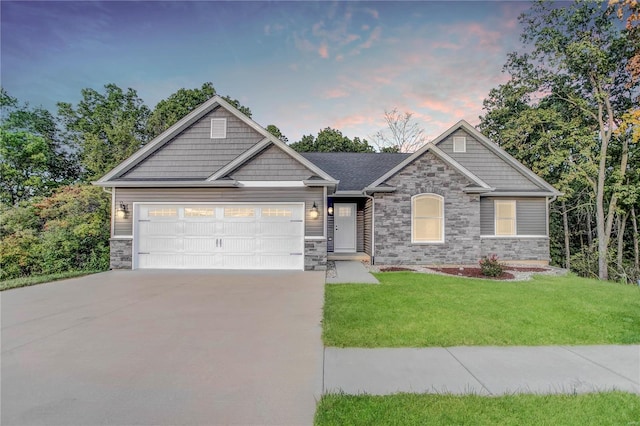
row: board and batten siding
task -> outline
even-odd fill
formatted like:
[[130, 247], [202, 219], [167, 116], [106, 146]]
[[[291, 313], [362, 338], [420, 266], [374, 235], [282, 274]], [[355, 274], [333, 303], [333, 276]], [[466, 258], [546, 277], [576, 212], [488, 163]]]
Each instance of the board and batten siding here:
[[[223, 108], [218, 108], [205, 115], [121, 177], [129, 179], [141, 179], [158, 178], [173, 179], [181, 178], [204, 179], [210, 176], [265, 137]], [[227, 118], [227, 133], [225, 139], [211, 139], [211, 118]]]
[[[438, 144], [438, 148], [442, 150], [489, 185], [493, 187], [501, 189], [524, 190], [537, 190], [541, 189], [519, 171], [507, 163], [464, 130], [459, 129]], [[453, 152], [453, 137], [466, 137], [466, 152]]]
[[[133, 212], [133, 203], [158, 202], [183, 203], [183, 204], [203, 202], [230, 203], [268, 203], [305, 202], [305, 236], [312, 237], [324, 237], [324, 224], [323, 215], [326, 210], [323, 194], [323, 188], [299, 187], [301, 188], [113, 188], [116, 205], [122, 202], [128, 205], [129, 210]], [[133, 230], [132, 226], [133, 220], [131, 213], [127, 218], [120, 219], [115, 216], [114, 223], [113, 236], [132, 236]], [[309, 213], [315, 201], [320, 214], [316, 220], [309, 219]]]
[[283, 181], [308, 179], [315, 174], [275, 145], [271, 145], [252, 159], [230, 174], [233, 179], [238, 180], [278, 180]]
[[516, 218], [517, 236], [547, 236], [547, 217], [546, 198], [517, 198], [511, 199], [491, 197], [482, 197], [480, 203], [480, 223], [482, 236], [491, 236], [495, 235], [495, 213], [494, 200], [506, 200], [516, 200]]

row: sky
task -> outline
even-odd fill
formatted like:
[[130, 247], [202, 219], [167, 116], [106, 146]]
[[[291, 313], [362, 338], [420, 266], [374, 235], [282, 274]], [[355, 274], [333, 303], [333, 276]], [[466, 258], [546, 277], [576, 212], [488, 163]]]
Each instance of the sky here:
[[521, 49], [518, 16], [529, 8], [529, 2], [470, 1], [356, 2], [216, 2], [182, 2], [160, 1], [136, 2], [20, 2], [0, 1], [0, 75], [2, 87], [18, 100], [56, 112], [56, 102], [78, 103], [83, 87], [102, 91], [104, 84], [113, 83], [124, 89], [132, 87], [150, 108], [181, 88], [198, 88], [211, 81], [218, 93], [237, 99], [252, 110], [254, 120], [264, 127], [274, 123], [291, 142], [326, 127], [338, 128], [345, 136], [367, 138], [385, 128], [384, 112], [393, 108], [410, 113], [431, 140], [462, 118], [477, 125], [488, 91], [509, 79], [502, 71], [508, 53]]

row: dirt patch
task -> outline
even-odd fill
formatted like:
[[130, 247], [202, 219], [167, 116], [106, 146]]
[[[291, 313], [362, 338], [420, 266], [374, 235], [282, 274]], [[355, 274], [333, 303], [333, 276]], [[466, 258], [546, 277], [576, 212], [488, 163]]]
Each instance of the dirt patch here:
[[391, 272], [410, 271], [415, 272], [415, 270], [410, 268], [404, 267], [391, 266], [389, 267], [384, 267], [380, 268], [380, 272]]

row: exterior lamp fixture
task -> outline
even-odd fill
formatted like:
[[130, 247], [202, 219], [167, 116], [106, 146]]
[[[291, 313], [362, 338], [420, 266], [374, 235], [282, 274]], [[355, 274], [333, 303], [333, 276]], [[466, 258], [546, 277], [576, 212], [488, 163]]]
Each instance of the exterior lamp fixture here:
[[328, 215], [332, 216], [334, 212], [334, 210], [333, 206], [329, 206], [327, 210], [328, 214]]
[[319, 215], [318, 208], [315, 202], [314, 202], [309, 214], [310, 218], [313, 219], [317, 219]]
[[116, 210], [116, 217], [120, 219], [123, 219], [129, 216], [129, 212], [126, 204], [120, 201], [119, 206]]

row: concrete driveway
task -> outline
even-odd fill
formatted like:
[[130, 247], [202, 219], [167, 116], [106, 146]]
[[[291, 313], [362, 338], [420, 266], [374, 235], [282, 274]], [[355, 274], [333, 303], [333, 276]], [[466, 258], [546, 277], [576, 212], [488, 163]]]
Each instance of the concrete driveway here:
[[251, 273], [184, 271], [112, 271], [105, 273], [0, 293], [2, 313], [1, 402], [1, 424], [6, 425], [80, 425], [293, 424], [312, 424], [316, 401], [322, 390], [322, 367], [321, 316], [324, 280], [324, 272], [259, 272]]

